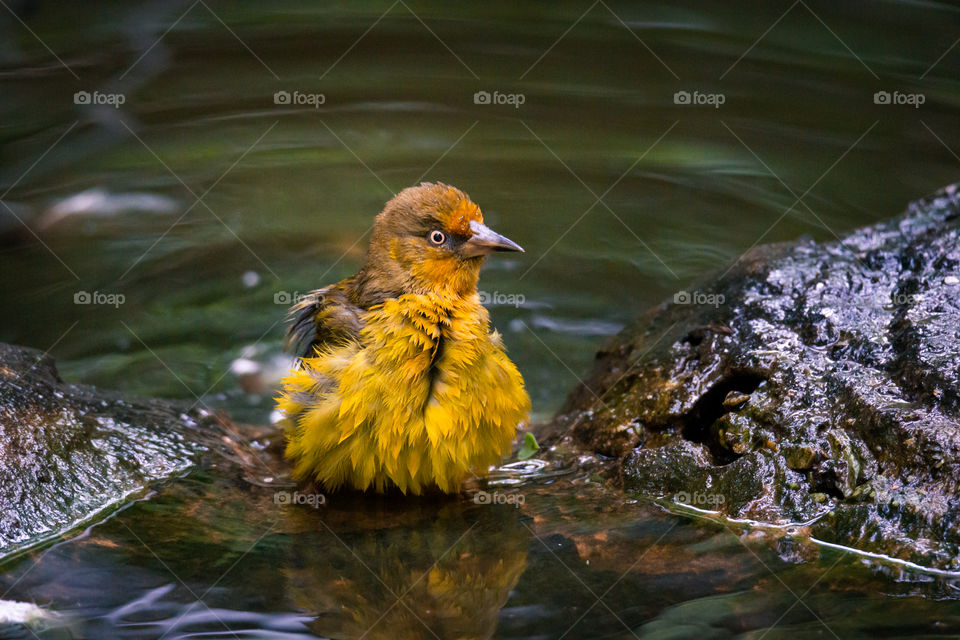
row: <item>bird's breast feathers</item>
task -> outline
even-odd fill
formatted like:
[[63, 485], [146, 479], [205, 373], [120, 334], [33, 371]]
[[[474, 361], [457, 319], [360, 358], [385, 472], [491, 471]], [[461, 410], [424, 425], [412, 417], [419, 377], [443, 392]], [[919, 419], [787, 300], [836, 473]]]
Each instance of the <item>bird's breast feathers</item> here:
[[490, 334], [489, 317], [476, 294], [453, 300], [430, 294], [406, 294], [366, 310], [357, 339], [322, 346], [285, 379], [279, 406], [290, 419], [287, 455], [295, 460], [295, 475], [301, 479], [315, 479], [331, 490], [342, 485], [383, 490], [392, 485], [415, 493], [434, 485], [445, 491], [455, 491], [468, 472], [483, 472], [508, 450], [518, 423], [528, 417], [529, 403], [521, 375], [505, 353], [497, 333]]

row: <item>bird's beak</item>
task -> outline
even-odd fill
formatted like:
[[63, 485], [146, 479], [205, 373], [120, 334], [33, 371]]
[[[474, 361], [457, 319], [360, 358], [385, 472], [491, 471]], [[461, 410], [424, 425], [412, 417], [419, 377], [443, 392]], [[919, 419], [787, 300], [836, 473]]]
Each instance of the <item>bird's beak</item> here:
[[495, 232], [485, 225], [476, 221], [470, 221], [470, 228], [473, 235], [462, 245], [462, 254], [467, 257], [476, 257], [483, 256], [496, 251], [514, 251], [525, 252], [522, 247], [508, 238]]

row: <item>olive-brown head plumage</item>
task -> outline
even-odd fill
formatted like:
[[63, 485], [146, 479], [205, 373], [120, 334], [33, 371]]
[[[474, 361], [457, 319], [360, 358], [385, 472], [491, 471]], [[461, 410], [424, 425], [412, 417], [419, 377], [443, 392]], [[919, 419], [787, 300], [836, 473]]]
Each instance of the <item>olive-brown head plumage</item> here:
[[409, 293], [432, 293], [465, 295], [475, 290], [483, 258], [493, 251], [524, 251], [520, 246], [484, 225], [481, 210], [465, 193], [454, 187], [440, 183], [423, 183], [418, 186], [405, 189], [388, 202], [376, 220], [366, 262], [361, 273], [364, 290], [376, 290], [381, 296], [394, 297]]

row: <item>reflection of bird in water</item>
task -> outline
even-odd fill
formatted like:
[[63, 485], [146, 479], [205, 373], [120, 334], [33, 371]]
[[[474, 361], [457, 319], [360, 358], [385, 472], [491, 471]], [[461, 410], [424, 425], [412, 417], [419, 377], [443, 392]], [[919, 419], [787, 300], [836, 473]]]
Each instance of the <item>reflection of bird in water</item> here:
[[485, 256], [496, 251], [522, 251], [521, 246], [485, 227], [480, 209], [464, 192], [446, 185], [425, 183], [405, 190], [391, 200], [377, 217], [366, 261], [359, 273], [318, 291], [294, 306], [290, 337], [301, 363], [285, 379], [277, 407], [290, 418], [286, 455], [293, 460], [296, 479], [317, 482], [329, 491], [342, 487], [383, 491], [391, 487], [416, 494], [433, 487], [456, 493], [467, 474], [485, 471], [508, 451], [518, 424], [529, 413], [529, 401], [520, 373], [507, 357], [499, 334], [490, 330], [489, 315], [481, 303], [476, 284]]
[[[530, 532], [521, 524], [519, 511], [511, 507], [487, 506], [467, 508], [461, 503], [443, 505], [432, 501], [398, 510], [384, 503], [371, 506], [366, 499], [364, 513], [296, 509], [292, 517], [301, 518], [288, 567], [286, 571], [288, 597], [298, 606], [317, 615], [310, 631], [324, 637], [402, 640], [410, 638], [470, 639], [490, 638], [496, 630], [499, 612], [525, 568]], [[371, 527], [357, 530], [357, 519]]]

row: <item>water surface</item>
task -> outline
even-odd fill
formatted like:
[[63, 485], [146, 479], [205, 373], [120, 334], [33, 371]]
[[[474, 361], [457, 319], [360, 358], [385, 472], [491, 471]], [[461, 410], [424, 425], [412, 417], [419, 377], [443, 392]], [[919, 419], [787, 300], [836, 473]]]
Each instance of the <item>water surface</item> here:
[[[281, 353], [284, 310], [292, 296], [350, 275], [359, 267], [373, 217], [394, 192], [422, 180], [445, 180], [471, 193], [491, 226], [525, 246], [527, 254], [491, 259], [481, 278], [493, 319], [528, 383], [537, 417], [548, 417], [587, 368], [598, 345], [636, 315], [729, 263], [758, 242], [790, 241], [805, 234], [821, 241], [899, 213], [907, 202], [958, 179], [959, 10], [935, 2], [824, 3], [554, 3], [549, 5], [413, 3], [307, 6], [297, 3], [100, 3], [27, 3], [0, 23], [0, 201], [0, 276], [6, 304], [0, 339], [52, 352], [65, 379], [201, 403], [254, 423], [267, 422]], [[207, 469], [165, 486], [85, 534], [4, 566], [7, 598], [33, 600], [70, 613], [81, 636], [111, 637], [246, 637], [430, 637], [544, 637], [622, 637], [932, 636], [958, 633], [955, 583], [834, 551], [671, 513], [653, 504], [631, 504], [562, 483], [522, 486], [523, 507], [450, 501], [332, 499], [324, 509], [274, 504], [273, 495]], [[923, 105], [875, 103], [875, 93], [922, 97]], [[84, 104], [80, 93], [124, 96], [120, 106]], [[245, 379], [238, 358], [258, 363], [264, 375]]]

